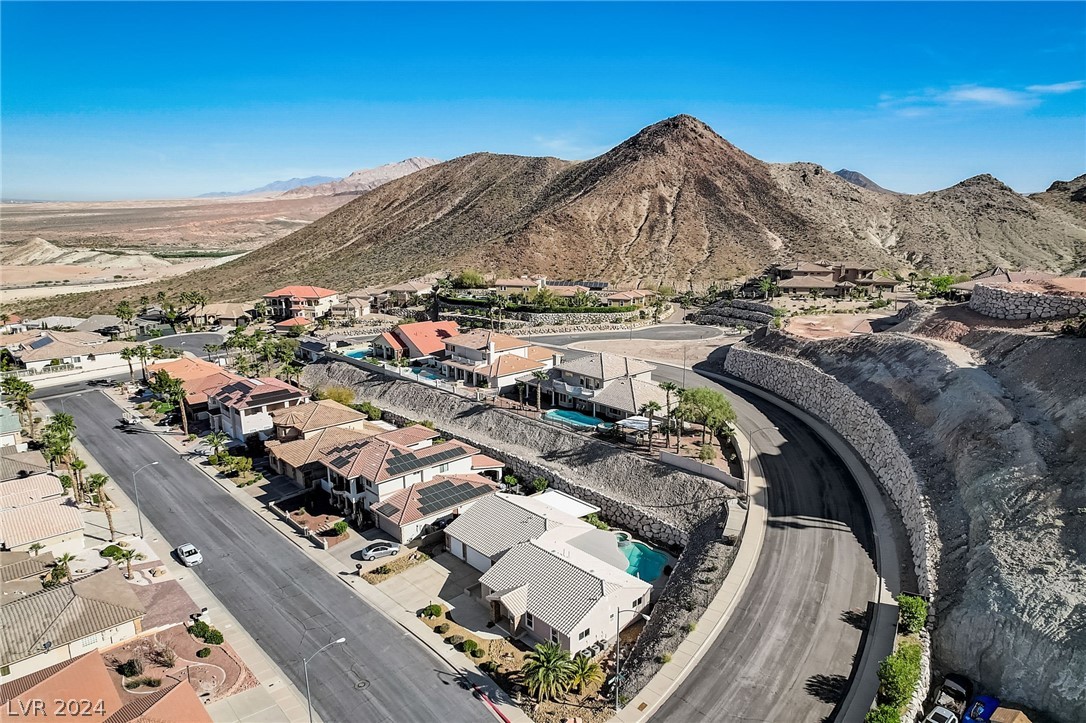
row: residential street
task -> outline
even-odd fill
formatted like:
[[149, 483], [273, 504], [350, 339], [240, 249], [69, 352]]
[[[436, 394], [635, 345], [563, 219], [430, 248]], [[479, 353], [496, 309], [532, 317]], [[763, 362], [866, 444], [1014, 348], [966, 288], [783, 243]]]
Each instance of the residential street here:
[[[491, 718], [483, 704], [458, 685], [457, 675], [407, 633], [363, 602], [342, 583], [317, 566], [291, 542], [229, 496], [215, 482], [193, 468], [153, 434], [142, 430], [116, 430], [121, 411], [100, 392], [89, 391], [65, 398], [64, 408], [75, 417], [79, 438], [130, 498], [134, 497], [132, 470], [156, 459], [160, 464], [140, 473], [139, 497], [143, 511], [173, 547], [190, 541], [202, 550], [205, 562], [194, 571], [300, 689], [305, 690], [302, 660], [330, 641], [344, 635], [348, 642], [323, 651], [308, 667], [315, 709], [325, 722], [482, 721]], [[59, 399], [48, 401], [52, 408], [60, 409]]]

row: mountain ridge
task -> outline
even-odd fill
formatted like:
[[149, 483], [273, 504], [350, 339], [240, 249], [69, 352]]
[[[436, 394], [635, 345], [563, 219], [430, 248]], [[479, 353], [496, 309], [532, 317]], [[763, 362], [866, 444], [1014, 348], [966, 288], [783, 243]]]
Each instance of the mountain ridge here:
[[438, 159], [423, 157], [411, 157], [398, 162], [383, 165], [372, 168], [357, 170], [345, 177], [318, 184], [311, 184], [287, 190], [281, 197], [288, 198], [306, 197], [318, 195], [357, 195], [373, 189], [388, 182], [439, 163]]
[[312, 186], [340, 179], [327, 176], [311, 176], [304, 178], [293, 178], [286, 180], [274, 181], [258, 188], [242, 191], [232, 192], [223, 191], [206, 193], [195, 197], [198, 198], [220, 198], [270, 194], [276, 195], [302, 186]]
[[834, 174], [853, 184], [866, 189], [882, 193], [894, 195], [903, 195], [898, 192], [887, 189], [875, 182], [865, 175], [857, 171], [846, 169], [840, 169]]

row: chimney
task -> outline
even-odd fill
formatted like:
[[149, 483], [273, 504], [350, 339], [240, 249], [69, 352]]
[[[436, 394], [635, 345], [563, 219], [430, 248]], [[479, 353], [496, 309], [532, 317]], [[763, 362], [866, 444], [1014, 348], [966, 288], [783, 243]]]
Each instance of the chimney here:
[[492, 360], [496, 351], [496, 347], [495, 343], [491, 337], [487, 344], [487, 353], [488, 361]]
[[552, 354], [552, 362], [553, 366], [558, 366], [561, 362], [563, 358], [563, 354], [555, 350]]

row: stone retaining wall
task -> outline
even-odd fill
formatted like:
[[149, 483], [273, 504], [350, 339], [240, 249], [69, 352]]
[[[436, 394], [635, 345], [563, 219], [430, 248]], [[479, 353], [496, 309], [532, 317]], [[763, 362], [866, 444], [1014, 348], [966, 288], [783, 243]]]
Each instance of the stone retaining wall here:
[[697, 324], [732, 326], [740, 325], [755, 326], [765, 326], [772, 322], [774, 312], [772, 307], [766, 304], [737, 299], [718, 301], [704, 309], [698, 316], [696, 320]]
[[[507, 320], [523, 322], [532, 327], [562, 325], [596, 325], [604, 323], [617, 323], [640, 319], [643, 312], [650, 319], [652, 315], [651, 307], [630, 311], [618, 312], [566, 313], [559, 310], [541, 313], [518, 311], [503, 311], [502, 316]], [[441, 302], [442, 316], [450, 316], [454, 318], [488, 318], [488, 307], [463, 304], [448, 303]], [[661, 311], [662, 316], [667, 314], [667, 308]]]
[[979, 283], [974, 287], [969, 303], [969, 308], [979, 313], [992, 318], [1014, 320], [1039, 319], [1060, 319], [1074, 317], [1086, 312], [1086, 297], [1051, 293], [1023, 291], [1000, 285]]
[[920, 593], [928, 597], [935, 594], [939, 541], [934, 515], [911, 462], [901, 447], [893, 431], [871, 405], [845, 385], [808, 363], [797, 359], [755, 350], [740, 342], [731, 348], [724, 364], [724, 371], [777, 394], [823, 420], [837, 431], [861, 456], [881, 486], [898, 508], [907, 531]]

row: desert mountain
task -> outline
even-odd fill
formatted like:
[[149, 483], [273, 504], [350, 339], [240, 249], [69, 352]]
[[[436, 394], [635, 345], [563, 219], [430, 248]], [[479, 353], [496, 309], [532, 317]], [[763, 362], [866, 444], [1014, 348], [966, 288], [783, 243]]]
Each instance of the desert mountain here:
[[340, 180], [333, 177], [321, 176], [311, 176], [304, 178], [294, 178], [283, 181], [275, 181], [260, 187], [244, 191], [230, 192], [214, 192], [202, 194], [196, 198], [216, 198], [261, 195], [275, 195], [301, 187], [314, 186], [332, 181]]
[[835, 172], [836, 175], [853, 184], [863, 188], [877, 192], [896, 195], [897, 192], [888, 190], [876, 183], [860, 172], [846, 169], [842, 169]]
[[1029, 198], [1040, 203], [1062, 210], [1074, 216], [1081, 221], [1086, 222], [1086, 173], [1068, 181], [1054, 181], [1045, 192], [1031, 194]]
[[40, 237], [32, 237], [16, 243], [0, 245], [0, 264], [16, 266], [26, 266], [48, 264], [90, 266], [109, 269], [140, 268], [151, 266], [169, 266], [171, 262], [145, 253], [111, 253], [90, 249], [61, 248]]
[[[308, 283], [344, 289], [400, 280], [444, 269], [472, 268], [512, 274], [532, 272], [560, 278], [598, 278], [622, 285], [668, 285], [682, 290], [760, 272], [771, 262], [801, 259], [848, 260], [897, 269], [923, 268], [967, 273], [995, 265], [1064, 269], [1086, 254], [1086, 227], [1066, 214], [1023, 197], [990, 176], [978, 176], [945, 190], [914, 196], [890, 195], [861, 188], [812, 163], [768, 164], [741, 151], [694, 117], [678, 116], [650, 126], [597, 158], [580, 162], [479, 153], [429, 167], [373, 189], [305, 227], [234, 262], [154, 286], [173, 293], [192, 287], [208, 291], [213, 299], [248, 299], [287, 283]], [[101, 295], [93, 304], [117, 303]]]
[[412, 157], [396, 163], [386, 164], [375, 168], [358, 170], [341, 179], [332, 179], [320, 184], [309, 184], [283, 193], [284, 198], [330, 195], [358, 195], [388, 182], [405, 176], [441, 162], [437, 159], [418, 157]]

